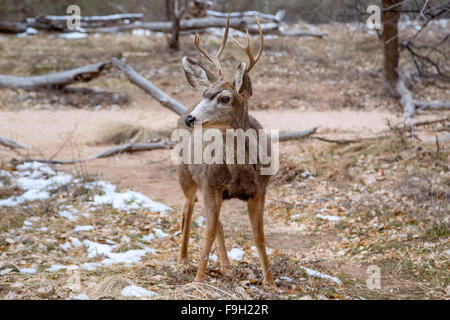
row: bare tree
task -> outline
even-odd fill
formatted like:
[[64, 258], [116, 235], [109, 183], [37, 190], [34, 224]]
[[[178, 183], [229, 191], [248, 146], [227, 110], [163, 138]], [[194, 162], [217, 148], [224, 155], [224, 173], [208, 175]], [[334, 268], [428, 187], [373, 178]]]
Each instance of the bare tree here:
[[[432, 20], [442, 17], [450, 12], [450, 3], [445, 1], [439, 2], [434, 2], [427, 0], [414, 1], [396, 0], [383, 0], [382, 22], [383, 26], [384, 54], [384, 83], [382, 88], [382, 92], [389, 95], [398, 97], [399, 92], [395, 86], [399, 78], [399, 54], [400, 50], [404, 49], [409, 53], [416, 68], [417, 75], [423, 77], [439, 77], [447, 80], [450, 79], [449, 71], [446, 67], [448, 60], [446, 50], [440, 47], [446, 45], [450, 35], [448, 30], [434, 43], [428, 40], [424, 43], [419, 43], [418, 39], [423, 30], [427, 27]], [[420, 22], [418, 29], [413, 35], [400, 41], [398, 31], [398, 22], [401, 14], [407, 14]]]
[[382, 93], [394, 97], [398, 97], [396, 86], [398, 79], [398, 73], [397, 73], [399, 58], [398, 23], [399, 17], [399, 13], [392, 9], [401, 4], [401, 0], [383, 0], [382, 3], [383, 7], [382, 14], [383, 36], [384, 52], [384, 67]]
[[[180, 25], [180, 21], [182, 17], [188, 10], [188, 0], [166, 0], [166, 9], [167, 19], [172, 22], [172, 28], [171, 33], [168, 37], [168, 43], [170, 49], [179, 50], [179, 41]], [[180, 7], [180, 1], [183, 1], [183, 3]]]

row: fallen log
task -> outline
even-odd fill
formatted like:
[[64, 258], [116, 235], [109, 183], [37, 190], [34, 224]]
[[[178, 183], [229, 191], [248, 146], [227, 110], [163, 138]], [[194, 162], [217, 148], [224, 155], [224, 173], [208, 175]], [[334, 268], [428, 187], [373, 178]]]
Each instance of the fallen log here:
[[22, 149], [29, 149], [28, 147], [22, 144], [6, 138], [0, 137], [0, 145], [2, 145], [9, 148], [13, 149], [17, 148]]
[[[81, 30], [87, 28], [95, 28], [113, 26], [113, 25], [122, 24], [126, 25], [137, 21], [141, 21], [145, 15], [141, 14], [113, 14], [115, 15], [95, 16], [80, 16], [80, 26]], [[47, 15], [29, 19], [28, 18], [29, 26], [39, 30], [66, 32], [72, 31], [67, 28], [67, 22], [69, 19], [73, 19], [73, 16], [57, 16]]]
[[443, 101], [427, 102], [415, 100], [413, 100], [415, 105], [420, 109], [424, 109], [441, 110], [446, 110], [450, 109], [450, 102]]
[[[276, 22], [281, 22], [285, 15], [285, 10], [279, 10], [275, 15], [267, 14], [256, 11], [235, 12], [231, 12], [230, 14], [230, 18], [255, 17], [253, 16], [256, 14], [260, 20], [264, 19]], [[211, 10], [207, 10], [206, 13], [211, 16], [214, 17], [222, 18], [226, 19], [228, 14], [229, 13], [225, 13]]]
[[0, 87], [7, 88], [38, 89], [60, 89], [67, 85], [77, 82], [87, 82], [100, 76], [102, 72], [110, 68], [112, 62], [101, 62], [65, 71], [37, 76], [24, 77], [20, 77], [5, 75], [0, 75]]
[[311, 138], [314, 139], [321, 141], [330, 143], [343, 144], [348, 144], [361, 142], [366, 141], [370, 141], [384, 139], [388, 138], [388, 136], [384, 136], [370, 137], [365, 138], [345, 139], [331, 139], [323, 137], [317, 136], [315, 136]]
[[[113, 23], [122, 22], [126, 22], [124, 23], [142, 20], [144, 16], [142, 13], [127, 13], [125, 14], [117, 14], [98, 16], [79, 16], [81, 22], [90, 22], [94, 23], [101, 22]], [[49, 21], [61, 21], [65, 22], [69, 19], [73, 18], [73, 16], [61, 16], [47, 15], [43, 17], [43, 18]]]
[[25, 32], [27, 30], [28, 26], [26, 23], [22, 22], [14, 22], [0, 21], [0, 33], [10, 33], [14, 34], [21, 33]]
[[177, 101], [165, 93], [157, 87], [140, 75], [131, 67], [123, 63], [117, 59], [113, 57], [112, 62], [130, 81], [144, 90], [154, 98], [162, 105], [180, 115], [186, 112], [187, 108]]
[[[91, 28], [86, 29], [86, 32], [91, 33], [105, 33], [110, 34], [122, 32], [127, 32], [136, 29], [143, 29], [155, 32], [170, 32], [172, 29], [172, 22], [168, 21], [164, 21], [162, 22], [154, 22], [140, 23], [140, 22], [127, 25], [109, 27]], [[226, 24], [226, 19], [220, 18], [201, 18], [195, 19], [181, 20], [179, 30], [184, 32], [201, 30], [209, 28], [223, 28]], [[323, 38], [328, 36], [324, 33], [299, 30], [287, 31], [281, 29], [278, 23], [265, 23], [260, 25], [264, 35], [276, 35], [288, 37], [300, 37], [307, 36]], [[230, 19], [229, 27], [243, 32], [247, 29], [250, 34], [259, 34], [259, 30], [255, 18], [247, 17], [239, 18]]]
[[317, 131], [318, 127], [315, 127], [302, 131], [287, 133], [283, 133], [279, 135], [279, 140], [280, 142], [287, 141], [302, 139], [309, 137], [311, 135]]
[[146, 151], [160, 149], [164, 149], [171, 148], [174, 143], [162, 140], [161, 141], [149, 143], [131, 143], [114, 147], [106, 150], [102, 152], [91, 157], [85, 159], [69, 160], [52, 160], [28, 158], [23, 161], [34, 161], [44, 163], [61, 165], [65, 165], [86, 162], [92, 160], [108, 157], [126, 152], [131, 152]]
[[[109, 33], [124, 32], [136, 29], [143, 29], [155, 32], [170, 32], [172, 29], [172, 21], [160, 21], [162, 22], [157, 22], [135, 23], [122, 26], [98, 28], [91, 28], [86, 30], [87, 32], [92, 33], [98, 32], [103, 33]], [[218, 18], [201, 18], [197, 19], [188, 19], [180, 21], [180, 31], [194, 30], [208, 28], [223, 28], [226, 24], [226, 19]], [[236, 18], [234, 19], [230, 19], [230, 28], [234, 28], [240, 30], [244, 29], [247, 25], [256, 23], [255, 18]]]

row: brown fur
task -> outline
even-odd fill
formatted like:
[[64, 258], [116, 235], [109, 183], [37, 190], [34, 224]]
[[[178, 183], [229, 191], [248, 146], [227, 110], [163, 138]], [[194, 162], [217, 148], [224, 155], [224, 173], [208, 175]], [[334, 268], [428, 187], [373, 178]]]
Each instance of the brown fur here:
[[[203, 193], [205, 204], [207, 222], [201, 260], [194, 281], [202, 281], [203, 279], [212, 243], [215, 239], [222, 270], [226, 274], [231, 276], [231, 268], [225, 247], [223, 229], [219, 219], [220, 211], [223, 200], [234, 198], [238, 198], [247, 202], [249, 215], [252, 227], [255, 242], [262, 265], [264, 278], [264, 284], [271, 287], [275, 286], [273, 281], [265, 248], [263, 225], [263, 217], [266, 188], [269, 182], [270, 176], [259, 175], [261, 166], [258, 158], [258, 164], [200, 164], [196, 165], [182, 164], [178, 166], [178, 175], [181, 188], [186, 197], [186, 203], [184, 208], [182, 225], [183, 239], [179, 258], [180, 262], [186, 262], [192, 213], [198, 188]], [[235, 89], [235, 82], [216, 81], [203, 93], [206, 99], [221, 90], [226, 90], [233, 93], [232, 104], [228, 109], [216, 115], [214, 122], [207, 127], [220, 128], [224, 134], [224, 128], [243, 129], [244, 131], [250, 128], [257, 130], [262, 128], [258, 121], [249, 115], [247, 103], [252, 93], [250, 78], [246, 73], [243, 78], [243, 87], [239, 95]], [[181, 116], [178, 122], [178, 128], [191, 129], [185, 125], [185, 119], [194, 110], [194, 106]], [[246, 152], [248, 154], [248, 142]]]

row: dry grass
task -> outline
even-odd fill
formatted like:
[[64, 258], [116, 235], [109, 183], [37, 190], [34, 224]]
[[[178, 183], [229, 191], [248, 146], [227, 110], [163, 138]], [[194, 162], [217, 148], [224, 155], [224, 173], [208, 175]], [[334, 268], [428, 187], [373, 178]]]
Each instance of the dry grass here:
[[94, 142], [96, 144], [115, 144], [134, 143], [143, 142], [141, 143], [149, 142], [155, 139], [161, 139], [170, 140], [173, 129], [167, 128], [156, 130], [151, 130], [147, 128], [130, 124], [118, 122], [104, 122], [99, 124], [97, 132], [97, 137]]
[[[82, 290], [98, 299], [125, 299], [117, 292], [127, 284], [133, 283], [158, 293], [160, 299], [270, 299], [422, 298], [444, 298], [449, 281], [448, 242], [448, 197], [449, 191], [448, 146], [444, 144], [440, 149], [395, 134], [386, 139], [339, 146], [314, 140], [283, 143], [281, 150], [281, 169], [268, 191], [265, 221], [268, 245], [272, 248], [271, 266], [281, 294], [270, 294], [262, 288], [259, 260], [252, 254], [252, 237], [247, 225], [241, 224], [247, 212], [231, 212], [224, 223], [227, 230], [227, 246], [238, 246], [246, 252], [242, 261], [233, 261], [233, 278], [231, 282], [221, 276], [217, 262], [209, 264], [206, 284], [189, 284], [195, 277], [196, 266], [181, 267], [176, 264], [179, 243], [180, 207], [175, 207], [175, 212], [165, 217], [145, 209], [126, 214], [107, 205], [90, 211], [89, 204], [96, 193], [74, 185], [67, 185], [57, 190], [53, 201], [37, 201], [18, 207], [0, 209], [0, 271], [7, 272], [0, 277], [0, 298], [35, 299], [49, 298], [66, 299], [78, 293], [66, 287], [70, 271], [46, 272], [51, 264], [80, 265], [85, 262], [99, 262], [102, 258], [87, 259], [85, 246], [64, 251], [59, 245], [66, 243], [77, 225], [95, 225], [95, 231], [76, 234], [79, 239], [106, 243], [113, 240], [117, 245], [115, 253], [150, 245], [157, 251], [157, 255], [147, 255], [138, 264], [106, 266], [80, 272]], [[308, 108], [322, 110], [349, 108], [369, 110], [375, 108], [399, 109], [396, 102], [373, 95], [380, 84], [382, 60], [379, 40], [362, 32], [346, 32], [342, 25], [333, 24], [322, 28], [329, 33], [329, 39], [266, 39], [264, 56], [253, 72], [253, 83], [257, 93], [252, 104], [257, 108]], [[35, 37], [20, 38], [8, 36], [0, 44], [0, 73], [19, 75], [39, 74], [60, 70], [121, 56], [145, 77], [181, 101], [188, 93], [180, 63], [182, 56], [197, 56], [191, 37], [182, 38], [182, 52], [168, 53], [164, 37], [153, 36], [145, 38], [127, 35], [93, 37], [69, 41], [41, 34]], [[126, 123], [108, 123], [100, 126], [95, 142], [110, 144], [145, 141], [170, 136], [170, 128], [156, 131]], [[67, 101], [50, 102], [53, 97], [49, 94], [1, 89], [0, 108], [16, 110], [33, 107], [63, 108]], [[113, 91], [132, 97], [139, 90], [114, 69], [108, 75], [82, 85], [90, 88]], [[432, 100], [449, 100], [444, 86], [433, 80], [422, 80], [413, 87], [420, 97]], [[382, 290], [370, 291], [365, 284], [367, 265], [380, 265], [384, 276]], [[203, 227], [197, 221], [200, 213], [195, 211], [189, 259], [199, 261]], [[229, 78], [243, 55], [230, 45], [224, 52], [224, 66]], [[58, 215], [59, 206], [68, 204], [88, 215], [71, 222]], [[142, 237], [158, 226], [168, 233], [170, 237], [143, 244]], [[9, 184], [7, 178], [1, 179], [0, 199], [21, 194], [21, 190]], [[337, 277], [344, 283], [340, 286], [328, 280], [306, 275], [303, 266]], [[37, 273], [31, 276], [17, 271], [24, 267], [36, 267]], [[336, 222], [319, 219], [317, 213], [341, 218]], [[23, 221], [34, 217], [33, 229], [22, 229]], [[86, 169], [79, 166], [77, 177], [86, 179]], [[212, 37], [208, 41], [217, 44], [217, 39]], [[38, 231], [42, 227], [48, 228], [48, 232]], [[15, 162], [6, 170], [14, 170]]]

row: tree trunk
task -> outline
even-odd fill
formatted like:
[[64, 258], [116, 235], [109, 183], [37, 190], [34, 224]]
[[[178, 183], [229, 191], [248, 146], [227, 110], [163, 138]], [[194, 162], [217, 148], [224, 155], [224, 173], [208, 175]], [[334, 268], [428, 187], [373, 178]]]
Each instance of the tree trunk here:
[[398, 75], [397, 71], [399, 59], [398, 25], [399, 15], [396, 11], [400, 7], [389, 8], [401, 1], [398, 0], [383, 0], [382, 22], [383, 26], [384, 57], [384, 81], [382, 89], [382, 93], [393, 97], [399, 97], [398, 93], [396, 89], [396, 85], [398, 80]]

